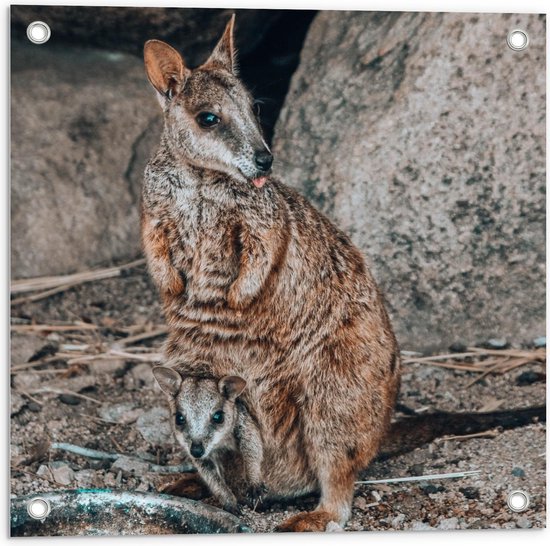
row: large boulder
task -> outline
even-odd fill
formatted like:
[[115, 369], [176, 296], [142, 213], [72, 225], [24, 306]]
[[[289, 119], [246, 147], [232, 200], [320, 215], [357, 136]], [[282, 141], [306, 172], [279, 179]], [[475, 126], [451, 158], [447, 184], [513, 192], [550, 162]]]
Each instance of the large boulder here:
[[239, 51], [244, 54], [254, 49], [271, 25], [281, 13], [273, 10], [186, 8], [61, 6], [39, 6], [19, 5], [11, 7], [12, 36], [25, 38], [26, 28], [32, 22], [38, 20], [46, 22], [51, 28], [52, 32], [51, 42], [55, 44], [61, 43], [90, 46], [95, 48], [126, 52], [141, 56], [144, 42], [152, 38], [165, 40], [182, 52], [186, 61], [192, 65], [204, 61], [221, 35], [232, 14], [236, 12], [236, 40]]
[[141, 60], [129, 55], [104, 51], [29, 45], [15, 42], [12, 46], [11, 119], [11, 255], [12, 278], [68, 273], [115, 259], [130, 259], [139, 253], [139, 198], [144, 167], [159, 139], [161, 127], [161, 111], [145, 76]]
[[[436, 349], [456, 341], [475, 342], [497, 335], [513, 341], [529, 340], [545, 331], [545, 17], [533, 14], [448, 14], [321, 12], [311, 26], [275, 132], [275, 155], [282, 179], [298, 189], [327, 214], [367, 253], [377, 277], [385, 291], [401, 345], [408, 349]], [[522, 27], [530, 34], [530, 47], [522, 52], [512, 51], [505, 42], [509, 30]]]

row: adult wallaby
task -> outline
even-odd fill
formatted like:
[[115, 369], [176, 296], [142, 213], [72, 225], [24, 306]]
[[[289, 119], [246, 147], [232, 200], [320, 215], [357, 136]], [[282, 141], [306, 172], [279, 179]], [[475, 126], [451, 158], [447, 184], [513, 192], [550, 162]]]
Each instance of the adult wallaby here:
[[232, 18], [209, 59], [202, 66], [191, 70], [171, 46], [156, 40], [146, 42], [144, 53], [146, 70], [164, 112], [164, 127], [160, 147], [146, 168], [142, 204], [142, 237], [149, 268], [161, 294], [170, 331], [165, 350], [168, 362], [186, 376], [195, 362], [211, 362], [213, 376], [238, 375], [247, 380], [246, 402], [253, 410], [261, 428], [264, 444], [263, 481], [275, 497], [291, 497], [315, 491], [321, 493], [317, 510], [290, 518], [278, 528], [287, 531], [323, 531], [331, 520], [343, 525], [350, 516], [355, 476], [374, 458], [389, 423], [399, 385], [400, 356], [382, 296], [361, 254], [348, 237], [297, 193], [271, 175], [272, 158], [254, 113], [252, 97], [237, 76]]

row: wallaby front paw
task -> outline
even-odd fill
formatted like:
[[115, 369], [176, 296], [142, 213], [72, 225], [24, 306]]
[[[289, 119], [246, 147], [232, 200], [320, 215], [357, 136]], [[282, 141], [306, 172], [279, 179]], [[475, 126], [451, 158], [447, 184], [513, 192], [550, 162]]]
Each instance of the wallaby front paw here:
[[242, 510], [242, 508], [236, 503], [225, 503], [222, 508], [226, 511], [238, 517], [242, 516], [243, 515]]
[[262, 503], [265, 496], [268, 490], [267, 486], [263, 483], [250, 485], [246, 492], [246, 501], [249, 506], [253, 508]]

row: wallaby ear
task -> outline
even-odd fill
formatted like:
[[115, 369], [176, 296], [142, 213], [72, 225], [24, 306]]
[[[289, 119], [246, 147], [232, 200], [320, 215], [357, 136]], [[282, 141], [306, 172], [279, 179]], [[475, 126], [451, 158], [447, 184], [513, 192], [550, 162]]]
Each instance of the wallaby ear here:
[[180, 54], [173, 48], [164, 42], [157, 40], [148, 40], [144, 46], [144, 59], [146, 72], [149, 80], [155, 89], [163, 96], [170, 100], [181, 91], [185, 79], [189, 71], [185, 66], [184, 62]]
[[170, 396], [175, 397], [179, 391], [182, 382], [182, 378], [178, 372], [175, 369], [164, 366], [156, 366], [151, 370], [156, 380], [162, 391], [163, 391]]
[[214, 49], [208, 60], [206, 61], [205, 66], [207, 65], [222, 68], [234, 74], [237, 73], [236, 51], [234, 43], [234, 32], [235, 14], [233, 14], [225, 29], [224, 33]]
[[244, 389], [246, 385], [246, 381], [242, 378], [237, 376], [226, 376], [219, 380], [218, 384], [219, 392], [226, 398], [231, 401], [233, 401], [241, 394]]

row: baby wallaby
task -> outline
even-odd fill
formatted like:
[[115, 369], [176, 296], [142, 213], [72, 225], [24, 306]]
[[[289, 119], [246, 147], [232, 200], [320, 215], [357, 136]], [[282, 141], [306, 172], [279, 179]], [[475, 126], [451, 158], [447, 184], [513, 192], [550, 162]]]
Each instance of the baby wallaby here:
[[224, 460], [228, 455], [234, 457], [236, 451], [241, 456], [247, 488], [246, 499], [252, 503], [258, 500], [265, 491], [261, 478], [261, 468], [263, 456], [262, 440], [259, 428], [239, 396], [246, 387], [246, 380], [237, 376], [225, 376], [218, 380], [207, 376], [183, 376], [173, 368], [158, 366], [153, 368], [153, 373], [160, 387], [168, 397], [171, 413], [172, 429], [177, 442], [181, 445], [197, 470], [200, 477], [212, 494], [222, 505], [225, 510], [238, 515], [240, 511], [236, 495], [227, 484], [224, 474]]

